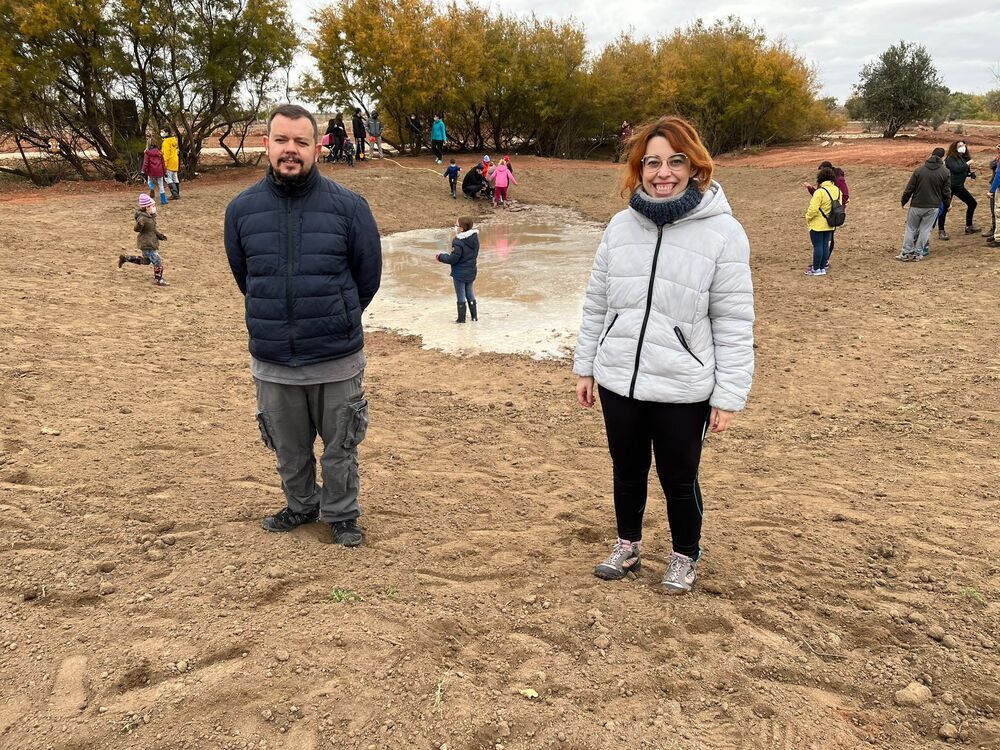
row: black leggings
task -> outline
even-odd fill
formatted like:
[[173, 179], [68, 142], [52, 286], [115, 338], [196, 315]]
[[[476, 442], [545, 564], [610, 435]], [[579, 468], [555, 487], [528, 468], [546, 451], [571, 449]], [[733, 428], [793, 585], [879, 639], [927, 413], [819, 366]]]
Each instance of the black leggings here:
[[[957, 188], [952, 188], [953, 199], [957, 198], [964, 202], [967, 206], [966, 215], [966, 226], [972, 226], [974, 213], [977, 206], [977, 202], [964, 186]], [[940, 231], [944, 231], [945, 227], [945, 221], [950, 209], [950, 205], [946, 205], [939, 218], [938, 225]]]
[[681, 404], [646, 402], [621, 396], [599, 386], [599, 393], [613, 465], [614, 498], [618, 536], [632, 542], [641, 540], [643, 515], [646, 507], [648, 475], [651, 464], [651, 446], [656, 459], [656, 470], [667, 501], [667, 512], [674, 551], [695, 558], [699, 556], [703, 507], [698, 475], [703, 440], [706, 433], [710, 408], [708, 402]]

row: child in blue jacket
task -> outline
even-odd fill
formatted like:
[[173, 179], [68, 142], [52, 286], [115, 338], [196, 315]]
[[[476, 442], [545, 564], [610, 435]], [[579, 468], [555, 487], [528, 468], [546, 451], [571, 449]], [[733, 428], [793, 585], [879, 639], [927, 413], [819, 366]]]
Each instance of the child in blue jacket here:
[[454, 228], [456, 235], [452, 242], [452, 251], [448, 253], [440, 253], [435, 256], [438, 261], [452, 266], [451, 274], [456, 294], [458, 316], [455, 323], [466, 323], [466, 306], [467, 302], [472, 321], [478, 321], [477, 301], [473, 289], [473, 284], [477, 275], [477, 259], [480, 247], [478, 232], [471, 217], [464, 216], [459, 218]]
[[461, 168], [456, 164], [456, 160], [452, 158], [449, 165], [442, 175], [448, 178], [452, 197], [453, 199], [457, 199], [456, 189], [457, 181]]

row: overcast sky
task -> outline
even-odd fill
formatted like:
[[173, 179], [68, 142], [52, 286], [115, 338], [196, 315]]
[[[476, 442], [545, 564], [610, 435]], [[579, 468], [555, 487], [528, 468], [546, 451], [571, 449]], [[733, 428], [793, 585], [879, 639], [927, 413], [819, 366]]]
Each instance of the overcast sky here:
[[[609, 2], [605, 0], [506, 0], [491, 7], [520, 15], [537, 14], [558, 19], [573, 17], [584, 26], [591, 50], [597, 52], [622, 31], [631, 29], [635, 36], [663, 36], [700, 18], [709, 23], [733, 14], [746, 22], [758, 22], [772, 39], [783, 38], [816, 67], [824, 95], [834, 95], [841, 104], [850, 93], [861, 67], [900, 39], [925, 45], [946, 85], [949, 89], [979, 94], [1000, 86], [993, 72], [1000, 66], [1000, 0], [973, 0], [945, 3], [935, 0], [847, 0], [823, 2], [805, 0], [796, 4], [787, 0], [734, 0], [694, 4], [677, 0], [641, 0], [630, 2]], [[307, 32], [311, 10], [329, 4], [323, 0], [289, 0], [295, 17]], [[304, 55], [301, 64], [309, 65], [309, 57]]]

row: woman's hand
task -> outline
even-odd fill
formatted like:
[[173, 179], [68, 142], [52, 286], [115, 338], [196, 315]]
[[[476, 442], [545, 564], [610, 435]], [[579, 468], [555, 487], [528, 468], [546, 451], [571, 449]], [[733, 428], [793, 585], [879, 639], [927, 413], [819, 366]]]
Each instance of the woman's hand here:
[[578, 403], [585, 408], [591, 408], [595, 405], [594, 388], [595, 382], [593, 377], [582, 376], [578, 378], [576, 389]]
[[723, 433], [728, 427], [735, 416], [734, 412], [722, 410], [714, 407], [711, 410], [709, 424], [711, 433]]

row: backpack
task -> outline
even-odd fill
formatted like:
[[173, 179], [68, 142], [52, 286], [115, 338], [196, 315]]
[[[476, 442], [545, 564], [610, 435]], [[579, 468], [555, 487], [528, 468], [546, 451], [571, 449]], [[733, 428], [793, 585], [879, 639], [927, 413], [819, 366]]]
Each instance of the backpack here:
[[834, 198], [826, 188], [821, 187], [820, 189], [824, 190], [831, 199], [831, 207], [829, 215], [825, 214], [820, 208], [820, 212], [828, 224], [830, 226], [835, 228], [843, 225], [846, 221], [846, 211], [839, 198]]

